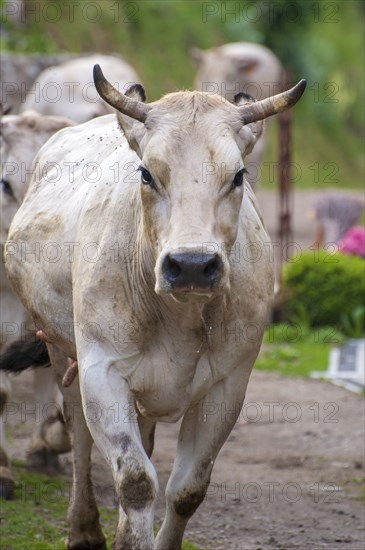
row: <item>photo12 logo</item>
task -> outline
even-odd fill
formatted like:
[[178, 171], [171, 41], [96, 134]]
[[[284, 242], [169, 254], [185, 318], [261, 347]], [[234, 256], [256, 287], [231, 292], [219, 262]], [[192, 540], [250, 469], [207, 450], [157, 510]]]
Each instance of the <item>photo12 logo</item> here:
[[44, 1], [12, 0], [2, 1], [1, 10], [1, 20], [5, 23], [10, 23], [15, 20], [22, 24], [29, 23], [57, 23], [62, 20], [70, 23], [74, 23], [81, 19], [86, 22], [92, 24], [98, 23], [104, 17], [114, 23], [133, 23], [137, 22], [140, 11], [141, 4], [137, 2], [121, 2], [117, 0], [111, 2], [107, 1], [71, 0]]
[[277, 0], [265, 0], [261, 2], [250, 1], [244, 2], [233, 1], [229, 2], [211, 1], [202, 3], [202, 23], [208, 23], [217, 19], [224, 23], [236, 24], [249, 23], [257, 23], [264, 18], [266, 23], [274, 24], [279, 18], [290, 23], [299, 23], [304, 15], [304, 10], [308, 10], [315, 23], [340, 23], [340, 6], [338, 2], [327, 2], [323, 1], [311, 2], [307, 2], [306, 5], [291, 1], [281, 2]]

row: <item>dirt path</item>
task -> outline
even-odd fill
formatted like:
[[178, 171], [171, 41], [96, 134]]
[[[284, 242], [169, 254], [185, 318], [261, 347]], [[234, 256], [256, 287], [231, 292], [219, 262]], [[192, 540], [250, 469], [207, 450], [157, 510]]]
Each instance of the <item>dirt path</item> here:
[[[187, 538], [205, 550], [261, 550], [283, 549], [318, 550], [324, 548], [331, 550], [362, 550], [364, 546], [364, 498], [360, 499], [364, 460], [364, 410], [362, 397], [324, 382], [282, 378], [273, 374], [254, 372], [250, 382], [245, 406], [233, 431], [217, 459], [207, 497], [189, 524], [186, 533]], [[156, 514], [156, 524], [162, 521], [164, 510], [163, 493], [173, 461], [178, 431], [178, 425], [159, 424], [153, 461], [160, 479], [160, 494]], [[96, 449], [94, 455], [94, 479], [99, 500], [106, 505], [113, 505], [112, 480], [106, 465]], [[32, 424], [23, 424], [19, 415], [12, 415], [13, 434], [11, 449], [13, 458], [24, 459]], [[29, 409], [34, 398], [31, 392], [30, 374], [16, 380], [15, 399]], [[229, 405], [224, 405], [214, 414], [229, 415]], [[70, 474], [70, 454], [62, 460]]]

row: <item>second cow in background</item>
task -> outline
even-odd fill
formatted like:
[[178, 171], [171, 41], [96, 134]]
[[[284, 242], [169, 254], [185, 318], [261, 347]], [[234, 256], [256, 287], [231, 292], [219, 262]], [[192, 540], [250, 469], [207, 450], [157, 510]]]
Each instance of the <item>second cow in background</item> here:
[[96, 117], [111, 113], [114, 111], [101, 100], [96, 91], [92, 78], [92, 72], [91, 67], [97, 63], [102, 63], [114, 77], [114, 84], [121, 93], [131, 85], [142, 81], [131, 66], [118, 57], [95, 54], [93, 55], [69, 60], [59, 65], [47, 68], [37, 77], [21, 108], [21, 112], [31, 109], [35, 110], [45, 115], [52, 115], [70, 118], [79, 124]]
[[[12, 289], [4, 271], [3, 256], [4, 245], [12, 219], [23, 201], [32, 171], [38, 168], [31, 165], [37, 152], [52, 135], [62, 128], [73, 125], [67, 118], [43, 116], [32, 111], [28, 111], [20, 115], [6, 115], [1, 118], [0, 127], [1, 149], [1, 186], [0, 190], [1, 204], [1, 249], [0, 282], [1, 317], [0, 348], [19, 338], [26, 330], [32, 328], [32, 323], [27, 312]], [[61, 413], [61, 396], [56, 387], [53, 372], [49, 369], [38, 369], [35, 373], [35, 397], [36, 407], [39, 412], [39, 421], [35, 423], [31, 446], [27, 453], [27, 464], [31, 469], [50, 472], [58, 469], [57, 454], [70, 451], [70, 444]], [[7, 404], [9, 404], [8, 414], [13, 410], [10, 402], [11, 390], [10, 380], [3, 371], [0, 375], [0, 496], [7, 499], [12, 497], [14, 486], [9, 460], [5, 447], [5, 428]], [[19, 358], [23, 366], [25, 361], [32, 361], [32, 357]], [[59, 411], [53, 416], [55, 409], [52, 403], [59, 404]], [[14, 365], [14, 371], [16, 373], [18, 365]], [[49, 405], [48, 413], [44, 414]]]

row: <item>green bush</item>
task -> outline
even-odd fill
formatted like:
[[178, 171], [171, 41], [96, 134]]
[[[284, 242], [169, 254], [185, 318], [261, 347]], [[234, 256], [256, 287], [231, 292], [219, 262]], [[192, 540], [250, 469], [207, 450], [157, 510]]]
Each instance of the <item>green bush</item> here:
[[340, 327], [345, 316], [351, 316], [353, 311], [364, 303], [365, 291], [365, 264], [363, 259], [353, 256], [346, 256], [338, 253], [331, 255], [327, 251], [304, 252], [296, 261], [286, 264], [283, 269], [283, 307], [286, 318], [290, 321], [297, 321], [304, 318], [310, 326], [336, 325]]

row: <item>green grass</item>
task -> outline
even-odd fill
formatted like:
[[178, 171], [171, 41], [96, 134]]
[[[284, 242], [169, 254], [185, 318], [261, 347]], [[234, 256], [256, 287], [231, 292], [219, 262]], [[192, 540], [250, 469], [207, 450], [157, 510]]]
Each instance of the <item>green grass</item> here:
[[[309, 129], [307, 117], [309, 113], [295, 112], [293, 139], [292, 176], [294, 189], [321, 189], [330, 188], [347, 190], [351, 189], [362, 190], [364, 185], [364, 158], [362, 148], [362, 140], [349, 133], [342, 145], [341, 137], [330, 139], [319, 125], [312, 123]], [[276, 169], [278, 149], [276, 135], [278, 131], [278, 125], [276, 120], [268, 128], [268, 145], [263, 160], [260, 183], [264, 189], [276, 189], [277, 183]], [[308, 131], [311, 135], [308, 140]]]
[[348, 486], [349, 484], [352, 489], [352, 497], [353, 499], [361, 501], [365, 501], [365, 477], [363, 476], [357, 476], [355, 477], [351, 477], [353, 478], [347, 480], [346, 483]]
[[344, 336], [332, 327], [325, 327], [315, 330], [311, 330], [306, 327], [295, 325], [279, 324], [273, 325], [267, 329], [264, 339], [264, 345], [261, 353], [255, 364], [255, 368], [261, 370], [277, 372], [287, 376], [294, 376], [309, 377], [312, 371], [327, 371], [329, 354], [332, 347], [341, 345], [345, 340]]
[[[67, 512], [68, 498], [71, 488], [71, 479], [64, 477], [51, 477], [28, 472], [24, 464], [18, 461], [14, 461], [12, 469], [16, 483], [15, 499], [11, 501], [0, 501], [0, 517], [1, 527], [0, 550], [65, 550], [65, 540], [67, 536]], [[99, 507], [101, 525], [109, 548], [111, 547], [117, 523], [118, 510], [103, 507]], [[194, 544], [184, 541], [183, 550], [200, 550]]]

